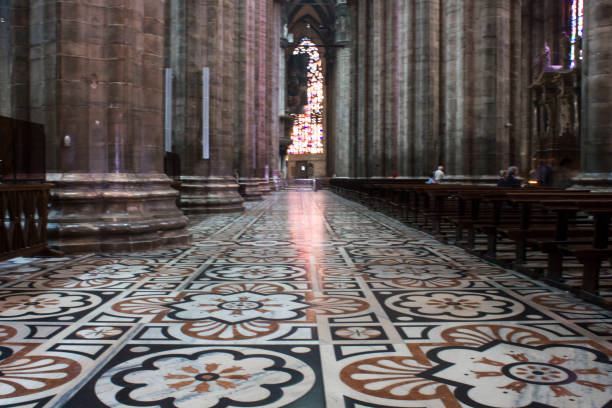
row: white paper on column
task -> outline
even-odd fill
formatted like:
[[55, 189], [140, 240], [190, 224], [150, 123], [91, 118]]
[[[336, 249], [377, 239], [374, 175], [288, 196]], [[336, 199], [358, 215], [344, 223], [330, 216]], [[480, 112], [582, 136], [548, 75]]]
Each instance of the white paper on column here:
[[202, 73], [202, 145], [203, 149], [202, 154], [203, 159], [210, 159], [210, 134], [209, 130], [210, 116], [210, 70], [208, 67], [204, 67]]
[[172, 152], [172, 100], [173, 96], [172, 81], [172, 68], [165, 68], [165, 113], [164, 111], [165, 118], [165, 140], [164, 144], [166, 152]]

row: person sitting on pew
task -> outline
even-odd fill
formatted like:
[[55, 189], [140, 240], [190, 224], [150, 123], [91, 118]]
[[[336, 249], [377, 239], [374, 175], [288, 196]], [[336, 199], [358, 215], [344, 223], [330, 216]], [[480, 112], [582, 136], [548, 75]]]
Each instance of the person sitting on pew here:
[[500, 170], [499, 175], [500, 173], [500, 177], [497, 182], [497, 186], [500, 187], [504, 187], [508, 174], [507, 170]]
[[507, 169], [506, 174], [498, 182], [498, 187], [511, 188], [518, 188], [522, 187], [521, 181], [517, 178], [518, 174], [518, 169], [516, 166], [512, 166]]
[[442, 179], [445, 177], [444, 168], [443, 166], [438, 166], [437, 170], [434, 173], [434, 179], [436, 183], [441, 183]]

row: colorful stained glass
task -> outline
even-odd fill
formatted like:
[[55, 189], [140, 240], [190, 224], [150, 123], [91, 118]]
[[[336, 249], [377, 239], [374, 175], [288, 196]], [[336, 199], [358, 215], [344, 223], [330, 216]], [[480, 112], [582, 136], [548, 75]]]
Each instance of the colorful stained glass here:
[[[571, 20], [571, 36], [570, 63], [570, 67], [574, 68], [576, 61], [576, 53], [575, 51], [577, 44], [579, 38], [582, 38], [583, 34], [584, 19], [583, 14], [584, 0], [572, 0], [570, 12]], [[582, 60], [582, 53], [581, 49], [578, 58]]]
[[323, 110], [324, 102], [324, 82], [322, 64], [318, 49], [315, 45], [309, 38], [305, 37], [298, 44], [293, 53], [294, 55], [305, 54], [308, 56], [307, 85], [307, 102], [303, 113], [293, 115], [294, 117], [291, 137], [293, 142], [288, 149], [288, 154], [316, 154], [324, 152]]

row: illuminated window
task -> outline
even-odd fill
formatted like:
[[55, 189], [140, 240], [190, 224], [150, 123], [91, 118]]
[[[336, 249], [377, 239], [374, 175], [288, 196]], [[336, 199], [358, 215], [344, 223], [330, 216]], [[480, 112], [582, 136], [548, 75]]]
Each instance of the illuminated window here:
[[294, 115], [293, 125], [291, 134], [292, 142], [288, 149], [288, 154], [315, 154], [324, 152], [324, 136], [322, 118], [323, 112], [324, 92], [323, 94], [324, 85], [321, 59], [317, 47], [309, 38], [305, 37], [299, 43], [293, 53], [295, 55], [304, 54], [308, 55], [307, 83], [307, 103], [304, 109], [304, 113]]
[[[576, 44], [579, 38], [582, 38], [583, 34], [583, 23], [584, 25], [583, 12], [584, 0], [572, 0], [570, 12], [571, 24], [571, 39], [570, 62], [570, 67], [574, 67], [576, 62], [575, 53]], [[580, 50], [579, 58], [582, 59], [582, 51]]]

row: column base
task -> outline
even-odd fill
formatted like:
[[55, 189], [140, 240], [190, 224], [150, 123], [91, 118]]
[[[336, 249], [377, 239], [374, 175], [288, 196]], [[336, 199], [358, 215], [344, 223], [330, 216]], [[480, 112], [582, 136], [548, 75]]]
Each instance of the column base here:
[[128, 252], [149, 250], [165, 246], [186, 245], [191, 242], [191, 236], [186, 229], [188, 219], [176, 206], [177, 191], [170, 187], [171, 180], [163, 174], [130, 174], [48, 173], [47, 180], [54, 184], [51, 194], [52, 206], [49, 215], [49, 247], [69, 253], [80, 252]]
[[215, 213], [238, 212], [244, 211], [243, 200], [238, 191], [238, 185], [233, 177], [213, 177], [181, 176], [181, 194], [180, 201], [181, 209], [187, 214], [202, 214]]
[[278, 179], [271, 179], [269, 182], [269, 184], [271, 191], [276, 191], [274, 192], [280, 191], [280, 184]]
[[265, 179], [266, 178], [259, 178], [257, 179], [259, 186], [259, 188], [263, 195], [267, 195], [271, 193], [270, 181]]
[[239, 178], [240, 189], [240, 193], [246, 201], [257, 201], [262, 200], [262, 195], [263, 193], [260, 188], [259, 179], [253, 178]]

